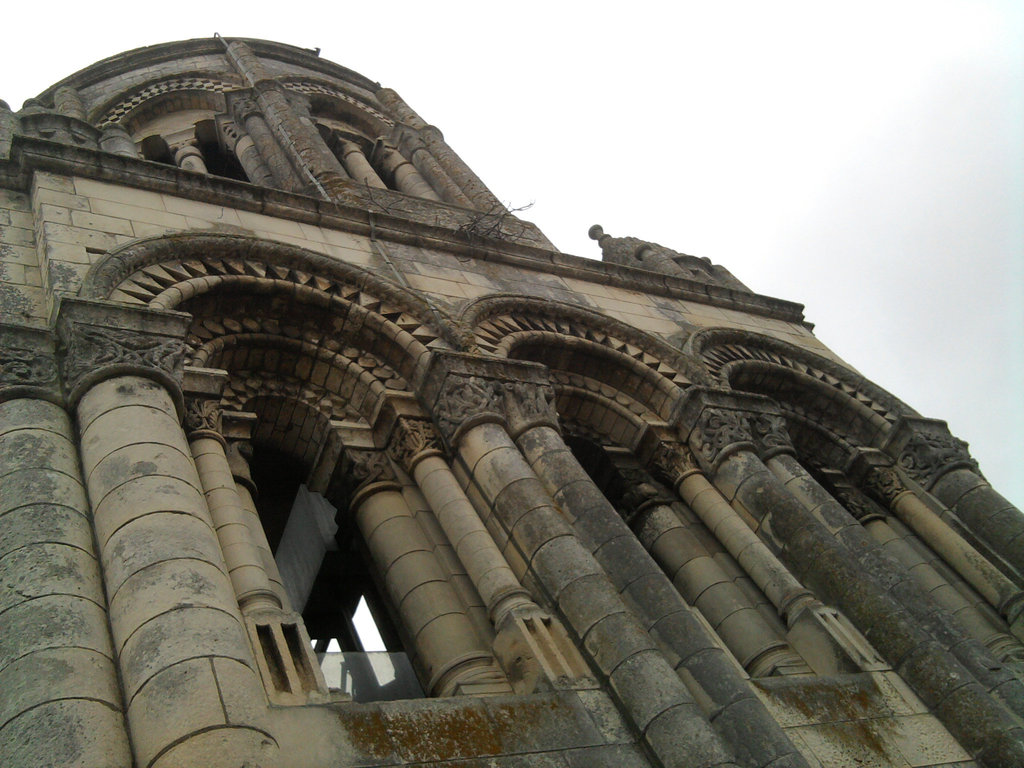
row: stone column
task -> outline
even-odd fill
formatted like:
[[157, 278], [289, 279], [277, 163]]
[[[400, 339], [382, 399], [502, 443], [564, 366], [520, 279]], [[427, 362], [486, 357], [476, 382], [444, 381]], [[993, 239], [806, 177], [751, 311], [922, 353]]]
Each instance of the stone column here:
[[270, 582], [271, 588], [283, 609], [287, 611], [292, 611], [274, 555], [271, 549], [254, 500], [257, 489], [252, 479], [249, 466], [251, 455], [251, 446], [246, 441], [236, 441], [229, 444], [226, 453], [228, 463], [235, 485], [235, 489], [241, 503], [246, 512], [246, 521], [249, 528], [250, 539], [258, 551], [264, 570]]
[[239, 498], [226, 453], [226, 442], [221, 433], [219, 403], [212, 399], [191, 398], [187, 403], [184, 424], [191, 452], [239, 606], [244, 614], [269, 608], [281, 608], [281, 603], [273, 589], [258, 550], [252, 540], [249, 518], [250, 514]]
[[[509, 425], [525, 458], [569, 521], [581, 543], [592, 553], [618, 590], [629, 596], [646, 628], [678, 658], [677, 672], [685, 678], [691, 676], [712, 700], [717, 712], [716, 727], [725, 735], [744, 764], [802, 766], [806, 764], [799, 753], [692, 611], [572, 454], [555, 427], [558, 417], [551, 406], [554, 396], [553, 390], [524, 381], [505, 385]], [[726, 620], [737, 606], [718, 605], [709, 618]], [[778, 648], [762, 646], [744, 661], [752, 662]], [[749, 738], [748, 728], [762, 734], [756, 742]]]
[[0, 625], [0, 766], [28, 768], [44, 764], [62, 768], [83, 765], [101, 768], [128, 768], [132, 763], [106, 609], [106, 603], [72, 423], [61, 404], [50, 335], [36, 330], [0, 324]]
[[433, 126], [428, 125], [391, 89], [384, 88], [378, 91], [376, 95], [383, 105], [400, 121], [416, 130], [425, 147], [436, 160], [445, 172], [462, 190], [477, 210], [487, 213], [501, 214], [507, 211], [505, 207], [451, 148], [446, 143], [440, 130]]
[[472, 202], [461, 189], [449, 176], [430, 152], [419, 135], [409, 130], [401, 131], [398, 146], [437, 193], [447, 202], [469, 208], [474, 207]]
[[353, 141], [342, 141], [342, 162], [347, 172], [354, 181], [378, 189], [387, 189], [387, 185], [382, 181], [364, 154], [361, 148]]
[[[698, 609], [743, 667], [755, 678], [775, 674], [808, 674], [812, 671], [791, 647], [781, 631], [767, 621], [750, 598], [744, 594], [704, 545], [681, 521], [667, 496], [655, 487], [653, 478], [640, 470], [623, 475], [629, 489], [625, 500], [630, 528], [687, 602]], [[774, 614], [775, 625], [781, 626]]]
[[1013, 635], [1024, 639], [1024, 593], [1000, 571], [991, 564], [973, 547], [953, 530], [919, 499], [915, 493], [904, 483], [897, 470], [890, 467], [874, 467], [868, 473], [865, 481], [869, 490], [930, 547], [937, 553], [1005, 618]]
[[475, 588], [486, 604], [490, 620], [497, 633], [493, 647], [517, 693], [531, 693], [546, 681], [575, 678], [588, 674], [585, 665], [559, 623], [540, 609], [516, 577], [443, 457], [439, 437], [430, 422], [401, 417], [397, 421], [388, 447], [393, 459], [414, 477]]
[[203, 174], [209, 173], [204, 159], [200, 150], [194, 143], [184, 143], [170, 148], [174, 160], [178, 167], [185, 170]]
[[83, 468], [93, 512], [113, 632], [136, 764], [142, 768], [195, 765], [235, 767], [247, 761], [269, 766], [278, 764], [277, 742], [261, 723], [265, 697], [196, 470], [180, 422], [183, 337], [190, 321], [187, 315], [63, 298], [57, 324], [64, 352], [62, 375], [77, 415]]
[[[949, 573], [938, 558], [929, 559], [924, 548], [911, 531], [896, 519], [891, 519], [877, 513], [858, 514], [851, 510], [865, 528], [885, 551], [905, 568], [921, 589], [952, 615], [972, 637], [982, 643], [999, 659], [1008, 663], [1024, 662], [1024, 646], [1007, 632], [1006, 623], [970, 587], [957, 579], [956, 573]], [[848, 498], [840, 498], [843, 505], [849, 510], [852, 504]], [[864, 500], [858, 506], [867, 507], [869, 503]], [[954, 578], [960, 583], [954, 585]]]
[[395, 188], [404, 193], [431, 200], [440, 201], [440, 197], [416, 169], [409, 160], [404, 157], [398, 149], [385, 139], [378, 139], [373, 154], [377, 165], [382, 171], [384, 177], [392, 179]]
[[[291, 100], [285, 88], [270, 75], [254, 52], [244, 43], [238, 40], [227, 43], [227, 57], [236, 70], [250, 85], [268, 126], [309, 192], [316, 193], [321, 189], [331, 197], [343, 194], [346, 176], [339, 162], [330, 151], [302, 108]], [[246, 129], [253, 134], [247, 122]]]
[[125, 128], [118, 123], [114, 123], [103, 128], [99, 142], [100, 146], [104, 151], [123, 156], [137, 158], [139, 154], [135, 142]]
[[61, 86], [54, 91], [54, 106], [56, 111], [60, 114], [80, 120], [85, 121], [86, 117], [85, 107], [80, 95], [76, 89], [70, 86]]
[[921, 418], [903, 417], [894, 429], [883, 449], [894, 459], [898, 468], [951, 511], [972, 536], [976, 537], [1006, 561], [1020, 576], [1024, 576], [1024, 514], [992, 488], [978, 471], [977, 463], [969, 456], [967, 444], [951, 435], [945, 422]]
[[273, 179], [271, 186], [287, 191], [297, 191], [303, 188], [306, 182], [295, 170], [273, 133], [256, 100], [248, 97], [237, 96], [231, 99], [231, 110], [235, 120], [244, 130], [245, 135], [250, 138], [256, 151], [256, 156], [245, 148], [236, 154], [240, 162], [245, 158], [257, 174], [249, 179], [256, 183], [255, 178], [265, 178], [256, 159], [266, 167]]
[[500, 371], [510, 364], [451, 355], [436, 355], [420, 396], [423, 402], [436, 403], [435, 418], [448, 445], [452, 446], [507, 539], [506, 558], [520, 577], [529, 579], [543, 593], [578, 638], [594, 666], [607, 676], [625, 715], [663, 766], [736, 766], [732, 753], [647, 632], [631, 611], [591, 553], [584, 548], [503, 426], [503, 382], [476, 374], [477, 369]]
[[994, 767], [1024, 763], [1024, 729], [1007, 708], [1003, 689], [996, 690], [997, 701], [968, 669], [920, 625], [915, 614], [889, 592], [886, 576], [857, 561], [864, 550], [854, 551], [837, 539], [831, 530], [783, 486], [754, 453], [754, 438], [744, 410], [751, 396], [692, 388], [683, 404], [681, 433], [688, 441], [702, 467], [733, 505], [748, 515], [761, 536], [785, 554], [791, 565], [818, 593], [841, 608], [981, 765]]
[[349, 449], [344, 452], [358, 485], [349, 504], [369, 551], [371, 558], [413, 644], [415, 660], [424, 672], [425, 689], [435, 696], [462, 694], [511, 692], [510, 686], [481, 642], [457, 595], [434, 557], [431, 546], [408, 506], [385, 454], [381, 451]]
[[759, 449], [768, 468], [793, 496], [834, 536], [845, 545], [860, 567], [873, 575], [904, 608], [917, 625], [930, 635], [972, 673], [979, 683], [1019, 714], [1024, 714], [1024, 685], [1008, 670], [1002, 667], [987, 648], [971, 639], [946, 611], [921, 590], [907, 571], [895, 560], [885, 555], [874, 540], [864, 529], [797, 461], [781, 415], [760, 413], [750, 415], [750, 423], [757, 437]]
[[273, 175], [261, 157], [253, 139], [237, 124], [231, 120], [226, 118], [222, 120], [218, 119], [218, 126], [225, 145], [238, 161], [246, 175], [248, 181], [256, 185], [274, 187], [276, 183]]

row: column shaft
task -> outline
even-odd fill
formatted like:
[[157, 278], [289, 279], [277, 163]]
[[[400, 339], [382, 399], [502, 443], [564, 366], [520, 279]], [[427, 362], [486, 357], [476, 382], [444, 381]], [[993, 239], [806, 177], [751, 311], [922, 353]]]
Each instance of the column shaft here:
[[692, 768], [736, 765], [727, 746], [708, 721], [691, 694], [629, 609], [596, 560], [581, 544], [504, 428], [492, 422], [470, 428], [459, 438], [458, 454], [508, 537], [510, 552], [505, 557], [512, 562], [513, 553], [575, 632], [595, 665], [607, 676], [626, 713], [663, 766]]
[[92, 506], [110, 608], [111, 623], [126, 700], [136, 762], [142, 768], [187, 764], [206, 748], [203, 765], [229, 767], [250, 760], [269, 765], [277, 765], [277, 741], [253, 721], [253, 703], [266, 699], [193, 461], [171, 395], [153, 380], [132, 376], [119, 376], [97, 383], [82, 396], [77, 409], [82, 451], [82, 462]]
[[873, 566], [859, 563], [856, 555], [774, 477], [753, 453], [741, 448], [719, 460], [714, 479], [719, 488], [735, 489], [735, 502], [754, 516], [760, 529], [785, 545], [783, 551], [793, 567], [818, 593], [841, 608], [981, 765], [996, 767], [1024, 763], [1024, 730], [1017, 719], [976, 680], [963, 664], [920, 627], [914, 616], [879, 581]]
[[929, 491], [956, 515], [966, 528], [988, 545], [1022, 575], [1024, 575], [1024, 514], [992, 488], [984, 479], [968, 469], [955, 469], [941, 476]]
[[250, 514], [240, 500], [222, 440], [204, 431], [193, 434], [189, 445], [235, 593], [243, 613], [268, 608], [280, 608], [281, 604], [276, 595], [263, 564], [263, 559], [251, 536]]
[[[516, 441], [528, 461], [560, 508], [565, 512], [582, 544], [590, 550], [617, 589], [630, 600], [647, 629], [667, 646], [678, 659], [677, 666], [685, 669], [711, 699], [718, 710], [716, 726], [727, 738], [743, 762], [750, 765], [805, 766], [806, 762], [699, 621], [615, 510], [579, 464], [556, 430], [546, 425], [526, 429]], [[751, 728], [761, 735], [756, 741], [750, 738]], [[724, 622], [732, 612], [725, 609], [721, 618]]]
[[386, 143], [379, 143], [374, 153], [379, 157], [380, 166], [386, 175], [392, 178], [395, 186], [399, 191], [415, 196], [438, 201], [442, 200], [431, 186], [420, 174], [408, 159], [401, 154], [398, 149]]
[[355, 518], [377, 569], [414, 645], [416, 659], [424, 671], [429, 693], [442, 696], [471, 690], [474, 683], [493, 684], [500, 683], [500, 677], [490, 652], [483, 648], [476, 632], [462, 605], [433, 554], [431, 546], [400, 492], [387, 486], [376, 489], [371, 486], [361, 492], [353, 505]]
[[387, 185], [382, 181], [358, 145], [349, 141], [342, 141], [342, 161], [347, 172], [355, 182], [379, 189], [387, 189]]
[[106, 602], [71, 423], [62, 408], [47, 401], [27, 398], [0, 402], [0, 626], [0, 765], [23, 768], [39, 765], [126, 768], [132, 764], [106, 609]]

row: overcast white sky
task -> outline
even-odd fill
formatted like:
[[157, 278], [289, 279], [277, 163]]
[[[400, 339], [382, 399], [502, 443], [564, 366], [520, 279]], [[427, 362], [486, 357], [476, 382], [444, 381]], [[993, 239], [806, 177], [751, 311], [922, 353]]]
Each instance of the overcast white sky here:
[[6, 41], [0, 49], [0, 96], [15, 108], [50, 84], [102, 58], [142, 45], [212, 35], [259, 37], [322, 50], [322, 55], [396, 89], [424, 118], [442, 128], [448, 141], [499, 197], [515, 206], [535, 203], [527, 213], [564, 252], [600, 257], [585, 232], [595, 222], [612, 235], [634, 235], [721, 263], [756, 291], [803, 303], [819, 337], [856, 368], [927, 416], [944, 419], [966, 441], [994, 486], [1022, 507], [1024, 498], [1024, 3], [985, 1], [790, 2], [472, 3], [250, 3], [164, 6], [132, 3], [19, 3], [5, 13]]

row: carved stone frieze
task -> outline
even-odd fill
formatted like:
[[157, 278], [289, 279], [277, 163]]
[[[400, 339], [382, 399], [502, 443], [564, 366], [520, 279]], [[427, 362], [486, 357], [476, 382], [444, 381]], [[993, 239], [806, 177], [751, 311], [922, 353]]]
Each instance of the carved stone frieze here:
[[88, 387], [106, 378], [118, 375], [137, 375], [156, 379], [169, 388], [182, 411], [181, 386], [184, 367], [184, 336], [190, 317], [184, 313], [149, 310], [78, 299], [63, 298], [57, 320], [58, 354], [61, 378], [72, 405]]
[[956, 468], [966, 468], [978, 473], [978, 465], [968, 452], [968, 444], [948, 433], [943, 434], [934, 432], [915, 432], [902, 449], [897, 459], [897, 464], [911, 478], [928, 490], [942, 474]]
[[440, 437], [435, 427], [431, 422], [421, 419], [415, 419], [403, 416], [398, 418], [387, 447], [388, 455], [398, 464], [410, 472], [419, 460], [429, 455], [440, 455], [442, 451]]
[[713, 468], [731, 449], [742, 446], [753, 447], [753, 436], [749, 420], [745, 414], [739, 411], [719, 408], [704, 408], [691, 435], [691, 443], [700, 459]]
[[60, 327], [60, 339], [63, 356], [63, 375], [65, 386], [71, 391], [85, 375], [106, 367], [150, 369], [160, 371], [175, 379], [180, 378], [184, 363], [184, 345], [180, 339], [172, 339], [159, 335], [152, 335], [121, 328], [108, 328], [80, 323], [69, 322]]

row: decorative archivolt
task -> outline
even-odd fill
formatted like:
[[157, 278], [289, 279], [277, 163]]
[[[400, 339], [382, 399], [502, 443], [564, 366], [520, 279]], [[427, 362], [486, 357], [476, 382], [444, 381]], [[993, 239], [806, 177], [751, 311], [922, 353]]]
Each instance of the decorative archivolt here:
[[338, 112], [338, 116], [365, 132], [371, 137], [385, 132], [394, 126], [393, 121], [384, 114], [366, 102], [344, 91], [328, 81], [304, 77], [286, 77], [279, 81], [286, 89], [312, 97], [311, 101], [318, 101], [317, 97], [328, 97], [320, 101], [325, 105], [333, 103], [333, 107], [329, 111]]
[[294, 246], [241, 235], [181, 233], [140, 240], [112, 251], [88, 270], [81, 292], [83, 296], [166, 309], [174, 308], [191, 297], [228, 286], [258, 294], [272, 292], [282, 285], [308, 296], [311, 304], [337, 298], [379, 316], [426, 347], [461, 347], [459, 336], [437, 310], [432, 310], [423, 300], [402, 288], [361, 268]]
[[901, 415], [917, 415], [912, 409], [862, 376], [835, 362], [772, 337], [746, 331], [731, 329], [707, 329], [695, 333], [687, 342], [683, 350], [702, 362], [710, 375], [721, 385], [729, 386], [746, 363], [757, 362], [791, 371], [819, 383], [854, 402], [858, 408], [866, 409], [889, 425], [894, 424]]
[[532, 334], [547, 333], [565, 337], [582, 339], [624, 355], [681, 388], [693, 383], [702, 383], [706, 377], [700, 369], [692, 365], [674, 348], [662, 341], [604, 314], [565, 303], [518, 295], [503, 294], [478, 300], [469, 304], [462, 312], [461, 321], [472, 330], [477, 348], [507, 358], [513, 345], [526, 343]]
[[[203, 92], [220, 94], [243, 87], [240, 82], [236, 82], [219, 74], [197, 74], [184, 77], [165, 78], [148, 83], [124, 95], [119, 96], [114, 103], [101, 108], [97, 124], [101, 128], [117, 123], [126, 123], [126, 118], [150, 100], [179, 92]], [[187, 105], [179, 108], [189, 108]]]

